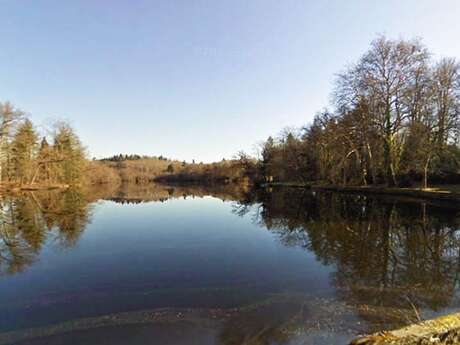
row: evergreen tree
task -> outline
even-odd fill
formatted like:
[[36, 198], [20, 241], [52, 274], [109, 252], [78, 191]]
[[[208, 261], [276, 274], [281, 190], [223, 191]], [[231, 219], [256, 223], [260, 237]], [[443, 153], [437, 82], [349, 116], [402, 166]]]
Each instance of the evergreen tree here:
[[30, 183], [34, 174], [36, 161], [35, 161], [38, 145], [38, 137], [30, 120], [26, 120], [20, 124], [14, 137], [11, 146], [11, 152], [12, 174], [15, 180], [19, 181], [20, 184]]
[[59, 182], [71, 184], [76, 184], [82, 179], [83, 169], [85, 162], [85, 154], [84, 149], [78, 137], [72, 128], [67, 123], [59, 123], [57, 127], [54, 138], [54, 149], [56, 157], [60, 162], [58, 165], [58, 174]]

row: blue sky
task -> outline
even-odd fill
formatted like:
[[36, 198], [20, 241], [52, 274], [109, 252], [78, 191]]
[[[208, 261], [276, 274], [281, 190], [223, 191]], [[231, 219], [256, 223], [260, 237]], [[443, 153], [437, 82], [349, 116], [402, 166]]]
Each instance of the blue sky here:
[[230, 157], [240, 149], [252, 152], [254, 144], [288, 126], [300, 126], [309, 122], [317, 111], [328, 105], [335, 74], [360, 57], [378, 33], [394, 38], [420, 37], [435, 55], [460, 57], [460, 1], [450, 0], [321, 1], [295, 0], [190, 0], [176, 1], [132, 0], [128, 1], [106, 0], [0, 0], [0, 101], [9, 100], [29, 113], [39, 129], [54, 119], [66, 119], [72, 123], [92, 156], [101, 157], [123, 152], [165, 156], [184, 160], [211, 161]]

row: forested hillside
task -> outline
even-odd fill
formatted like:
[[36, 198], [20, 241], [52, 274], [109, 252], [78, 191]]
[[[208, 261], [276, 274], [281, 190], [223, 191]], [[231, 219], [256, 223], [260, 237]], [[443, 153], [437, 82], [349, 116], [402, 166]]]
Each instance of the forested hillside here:
[[195, 161], [189, 162], [168, 159], [162, 156], [142, 156], [135, 154], [121, 154], [108, 158], [92, 162], [92, 166], [96, 172], [92, 175], [91, 180], [101, 183], [117, 181], [121, 182], [146, 183], [152, 182], [181, 183], [227, 183], [231, 182], [236, 183], [251, 183], [258, 179], [257, 176], [259, 172], [257, 159], [240, 152], [232, 159], [209, 163], [196, 163]]

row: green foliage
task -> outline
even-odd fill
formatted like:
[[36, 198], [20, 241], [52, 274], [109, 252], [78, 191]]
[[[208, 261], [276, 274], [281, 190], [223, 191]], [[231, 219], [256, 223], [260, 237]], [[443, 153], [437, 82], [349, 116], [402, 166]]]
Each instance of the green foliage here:
[[67, 184], [71, 185], [80, 184], [84, 177], [86, 162], [85, 151], [78, 137], [71, 127], [65, 123], [56, 123], [54, 134], [51, 139], [54, 145], [50, 145], [44, 136], [39, 144], [39, 136], [31, 121], [25, 117], [23, 112], [15, 108], [9, 102], [0, 104], [0, 181], [12, 185], [34, 185], [38, 184], [46, 186], [58, 184]]
[[59, 181], [64, 183], [75, 184], [79, 182], [82, 178], [83, 170], [86, 161], [84, 149], [78, 137], [73, 130], [68, 124], [63, 123], [58, 124], [54, 138], [54, 148], [55, 154], [60, 163], [58, 167], [58, 171]]
[[27, 183], [31, 182], [37, 163], [35, 159], [38, 147], [38, 136], [34, 129], [30, 120], [26, 120], [19, 125], [16, 133], [11, 144], [11, 164], [13, 172], [13, 176], [20, 181], [21, 184]]

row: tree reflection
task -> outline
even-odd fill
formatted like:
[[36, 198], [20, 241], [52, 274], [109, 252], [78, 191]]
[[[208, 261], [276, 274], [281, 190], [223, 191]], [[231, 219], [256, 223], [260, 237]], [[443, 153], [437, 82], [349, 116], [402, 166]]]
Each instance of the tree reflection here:
[[246, 185], [231, 184], [215, 185], [183, 184], [167, 185], [151, 183], [152, 184], [137, 184], [123, 183], [115, 189], [101, 190], [99, 191], [92, 189], [90, 194], [97, 194], [100, 199], [110, 200], [122, 204], [136, 204], [150, 202], [164, 202], [171, 199], [201, 198], [207, 196], [212, 196], [220, 199], [224, 201], [229, 200], [240, 200], [247, 201], [248, 196], [252, 199], [252, 190]]
[[48, 238], [54, 239], [62, 246], [67, 247], [74, 246], [89, 221], [90, 213], [90, 205], [79, 190], [68, 190], [63, 192], [48, 191], [44, 192], [30, 192], [14, 196], [4, 196], [0, 198], [0, 274], [13, 274], [22, 271], [34, 262]]
[[[281, 189], [275, 192], [263, 191], [259, 193], [256, 201], [258, 221], [277, 235], [282, 243], [288, 246], [300, 246], [315, 253], [317, 259], [326, 265], [334, 265], [336, 270], [332, 277], [341, 297], [350, 303], [378, 309], [383, 313], [403, 308], [413, 311], [411, 318], [415, 316], [414, 308], [425, 307], [435, 311], [452, 304], [453, 298], [458, 282], [460, 267], [460, 210], [438, 206], [419, 201], [403, 202], [394, 200], [333, 193], [320, 193], [291, 189]], [[245, 209], [244, 213], [248, 213], [248, 202], [235, 207], [236, 213], [243, 214], [237, 210]]]

